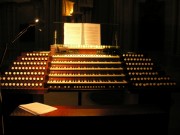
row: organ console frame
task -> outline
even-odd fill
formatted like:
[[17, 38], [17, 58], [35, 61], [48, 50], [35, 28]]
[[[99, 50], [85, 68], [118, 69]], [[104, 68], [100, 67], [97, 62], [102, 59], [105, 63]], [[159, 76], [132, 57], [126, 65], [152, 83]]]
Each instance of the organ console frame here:
[[[15, 95], [19, 95], [23, 94], [30, 95], [43, 95], [49, 92], [78, 92], [78, 106], [82, 106], [82, 92], [112, 92], [112, 91], [125, 94], [133, 93], [134, 94], [138, 94], [138, 104], [153, 104], [163, 110], [163, 116], [169, 114], [169, 105], [171, 101], [169, 93], [178, 91], [176, 82], [171, 77], [167, 75], [155, 64], [151, 58], [144, 54], [131, 52], [124, 53], [116, 46], [100, 45], [102, 46], [93, 46], [89, 45], [85, 46], [80, 45], [75, 47], [70, 45], [55, 44], [50, 46], [50, 51], [45, 51], [23, 52], [10, 66], [8, 70], [3, 73], [0, 79], [2, 92], [5, 98], [6, 105], [9, 101], [9, 96], [12, 97], [11, 93], [15, 93]], [[12, 112], [12, 108], [9, 112], [5, 112], [5, 116]], [[15, 103], [16, 105], [14, 109], [19, 105]]]
[[102, 91], [119, 91], [123, 93], [139, 93], [159, 91], [167, 91], [169, 92], [176, 91], [176, 82], [164, 73], [158, 71], [157, 67], [151, 58], [146, 57], [145, 54], [139, 53], [128, 52], [123, 54], [117, 46], [99, 45], [76, 45], [78, 46], [71, 45], [55, 44], [50, 46], [50, 51], [46, 51], [24, 52], [14, 61], [9, 70], [4, 73], [1, 78], [1, 87], [4, 93], [10, 93], [8, 92], [16, 93], [39, 94], [44, 94], [48, 92], [78, 92], [78, 105], [81, 105], [81, 92]]
[[[176, 86], [176, 82], [166, 75], [161, 73], [162, 75], [156, 71], [156, 67], [151, 59], [144, 56], [144, 54], [137, 54], [133, 53], [121, 54], [120, 48], [111, 46], [80, 46], [76, 46], [76, 47], [68, 45], [57, 44], [51, 46], [49, 51], [30, 52], [24, 53], [15, 61], [9, 70], [4, 73], [1, 78], [1, 87], [4, 89], [11, 89], [5, 91], [23, 92], [23, 88], [27, 92], [33, 92], [34, 90], [38, 93], [43, 93], [53, 89], [47, 86], [50, 84], [63, 92], [63, 89], [60, 84], [56, 86], [56, 81], [60, 79], [62, 84], [65, 80], [68, 87], [64, 86], [65, 91], [77, 91], [102, 90], [110, 90], [114, 88], [116, 84], [120, 84], [122, 86], [117, 86], [121, 89], [123, 88], [129, 90], [129, 88], [138, 91], [142, 89], [157, 87], [160, 88], [170, 87], [172, 90]], [[108, 87], [110, 80], [105, 79], [107, 77], [112, 77], [112, 74], [114, 78], [118, 78], [117, 82], [113, 82], [114, 85]], [[86, 81], [86, 78], [90, 78], [92, 80], [98, 81], [95, 85], [88, 81]], [[37, 82], [31, 84], [27, 81], [37, 81]], [[71, 85], [75, 85], [78, 83], [82, 85], [72, 87]], [[105, 82], [101, 82], [100, 77], [104, 79]], [[65, 79], [70, 78], [69, 82]], [[96, 74], [91, 74], [91, 72], [95, 72]], [[11, 81], [15, 81], [14, 83], [9, 82]], [[70, 79], [74, 77], [74, 80]], [[81, 78], [78, 80], [75, 78]], [[123, 78], [122, 80], [119, 78]], [[39, 81], [40, 83], [36, 83]], [[102, 69], [104, 72], [103, 74]]]

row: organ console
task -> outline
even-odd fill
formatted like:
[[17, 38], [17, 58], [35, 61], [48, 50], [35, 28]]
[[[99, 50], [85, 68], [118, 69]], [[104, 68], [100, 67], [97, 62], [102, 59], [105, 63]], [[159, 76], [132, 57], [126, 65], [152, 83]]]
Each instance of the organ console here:
[[50, 51], [46, 51], [24, 52], [13, 62], [9, 69], [2, 74], [0, 79], [1, 81], [1, 87], [4, 92], [21, 92], [42, 93], [52, 91], [81, 91], [102, 90], [119, 91], [123, 90], [132, 92], [152, 90], [174, 90], [176, 83], [171, 77], [167, 75], [154, 63], [152, 59], [141, 53], [122, 53], [118, 47], [108, 46], [78, 46], [74, 47], [70, 45], [69, 46], [63, 45], [51, 45]]
[[[137, 120], [138, 114], [147, 115], [147, 119], [153, 119], [149, 114], [154, 115], [155, 120], [143, 122], [142, 126], [146, 127], [147, 123], [152, 131], [152, 125], [155, 125], [155, 130], [160, 124], [163, 131], [167, 127], [169, 116], [169, 103], [170, 92], [176, 91], [177, 87], [176, 81], [166, 74], [161, 69], [147, 54], [130, 52], [124, 53], [120, 51], [120, 48], [111, 46], [81, 46], [61, 45], [57, 44], [55, 45], [51, 45], [50, 51], [44, 51], [24, 52], [11, 64], [9, 68], [1, 74], [0, 81], [1, 81], [0, 86], [6, 103], [4, 103], [5, 109], [5, 114], [11, 113], [21, 103], [17, 103], [25, 96], [33, 95], [47, 95], [47, 93], [72, 92], [76, 93], [78, 96], [78, 105], [84, 105], [81, 100], [82, 96], [82, 92], [88, 92], [91, 94], [91, 98], [95, 103], [109, 105], [106, 101], [100, 103], [98, 98], [100, 92], [104, 93], [111, 97], [100, 99], [100, 100], [104, 100], [112, 98], [115, 98], [115, 101], [120, 102], [127, 97], [125, 94], [132, 94], [136, 96], [138, 93], [138, 107], [136, 104], [125, 104], [126, 107], [118, 106], [120, 113], [117, 114], [124, 116], [117, 120], [122, 122], [122, 118], [128, 114], [135, 115], [136, 122], [139, 123], [139, 116]], [[84, 110], [79, 108], [72, 109], [72, 112], [79, 113], [84, 115], [84, 111], [80, 111], [77, 109]], [[134, 130], [134, 122], [129, 122], [126, 119], [124, 123], [128, 123], [127, 127], [132, 123]], [[18, 102], [11, 108], [9, 103], [10, 102]], [[123, 94], [116, 101], [116, 94], [120, 94]], [[105, 112], [112, 111], [114, 111], [107, 107]], [[14, 93], [20, 97], [14, 98], [14, 94], [10, 93]], [[49, 123], [51, 128], [54, 121]], [[55, 115], [61, 117], [62, 113]], [[91, 110], [87, 109], [91, 114], [93, 109]], [[97, 110], [95, 108], [96, 115], [98, 115]], [[13, 125], [11, 128], [16, 130]], [[157, 118], [160, 121], [158, 125]], [[63, 127], [55, 125], [54, 127]], [[137, 108], [141, 108], [142, 112]], [[21, 113], [17, 112], [17, 116]], [[23, 127], [27, 120], [23, 123]], [[123, 123], [121, 127], [125, 127]], [[89, 124], [87, 121], [85, 125]], [[33, 127], [31, 125], [26, 127]], [[65, 110], [63, 111], [68, 111], [69, 109]], [[100, 115], [103, 115], [101, 111]], [[64, 113], [70, 115], [70, 113]], [[22, 95], [18, 93], [23, 93]], [[11, 119], [10, 126], [12, 121]], [[119, 129], [119, 127], [115, 129]]]

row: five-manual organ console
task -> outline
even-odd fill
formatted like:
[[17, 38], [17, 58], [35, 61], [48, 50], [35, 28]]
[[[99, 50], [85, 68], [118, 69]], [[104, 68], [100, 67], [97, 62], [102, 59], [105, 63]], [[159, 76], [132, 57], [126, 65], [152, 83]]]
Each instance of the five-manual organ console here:
[[[66, 132], [75, 129], [79, 134], [79, 128], [87, 129], [94, 128], [102, 132], [111, 131], [109, 132], [116, 131], [116, 133], [123, 130], [126, 132], [132, 131], [138, 133], [144, 133], [141, 129], [146, 129], [150, 134], [159, 133], [167, 134], [167, 128], [169, 124], [169, 113], [171, 101], [171, 92], [177, 91], [177, 84], [172, 78], [164, 73], [156, 64], [153, 60], [143, 53], [136, 53], [130, 52], [126, 53], [122, 53], [118, 47], [102, 46], [79, 46], [51, 45], [50, 51], [23, 52], [10, 66], [6, 71], [2, 72], [0, 79], [0, 85], [3, 98], [3, 113], [5, 124], [5, 131], [7, 132], [24, 133], [28, 131], [32, 132], [36, 131], [37, 127], [40, 132], [47, 133], [46, 131], [59, 131], [59, 129]], [[48, 96], [52, 94], [51, 102], [56, 102], [58, 96], [58, 100], [68, 99], [58, 95], [64, 92], [70, 94], [75, 93], [72, 97], [76, 96], [75, 106], [67, 106], [67, 104], [54, 104], [59, 107], [58, 111], [50, 113], [41, 117], [28, 117], [28, 114], [17, 107], [20, 104], [27, 103], [37, 100], [33, 98], [49, 95]], [[87, 107], [88, 103], [85, 102], [84, 97], [92, 100], [95, 105]], [[85, 93], [89, 93], [88, 97], [83, 95]], [[137, 96], [138, 101], [135, 100]], [[77, 119], [79, 123], [77, 124]]]
[[176, 82], [159, 69], [155, 63], [149, 58], [145, 54], [139, 53], [121, 53], [119, 47], [103, 46], [80, 46], [74, 47], [62, 45], [51, 45], [50, 51], [42, 51], [30, 52], [22, 53], [12, 64], [8, 70], [1, 74], [1, 88], [4, 93], [8, 92], [23, 93], [40, 93], [42, 94], [48, 92], [59, 91], [109, 91], [125, 91], [134, 93], [140, 92], [155, 91], [155, 92], [163, 90], [164, 91], [168, 90], [171, 91], [175, 90]]

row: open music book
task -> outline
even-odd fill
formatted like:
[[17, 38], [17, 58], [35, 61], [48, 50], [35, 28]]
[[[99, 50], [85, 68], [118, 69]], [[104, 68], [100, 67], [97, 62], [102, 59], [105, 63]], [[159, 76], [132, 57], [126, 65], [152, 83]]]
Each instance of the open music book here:
[[37, 102], [35, 102], [31, 103], [23, 104], [19, 105], [19, 109], [20, 108], [33, 114], [36, 115], [44, 114], [52, 111], [57, 110], [57, 108], [52, 106]]
[[77, 45], [101, 45], [101, 31], [100, 24], [90, 23], [64, 23], [64, 44], [67, 45], [74, 45], [72, 44]]

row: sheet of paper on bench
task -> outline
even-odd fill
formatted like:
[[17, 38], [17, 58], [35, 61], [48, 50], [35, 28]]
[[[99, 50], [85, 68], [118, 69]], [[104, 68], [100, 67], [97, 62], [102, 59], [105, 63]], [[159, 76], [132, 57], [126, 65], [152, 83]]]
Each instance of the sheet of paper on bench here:
[[31, 103], [23, 104], [19, 105], [19, 109], [20, 108], [33, 114], [36, 115], [44, 114], [52, 111], [57, 110], [57, 108], [52, 106], [37, 102], [35, 102]]

